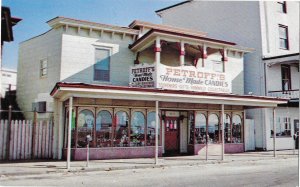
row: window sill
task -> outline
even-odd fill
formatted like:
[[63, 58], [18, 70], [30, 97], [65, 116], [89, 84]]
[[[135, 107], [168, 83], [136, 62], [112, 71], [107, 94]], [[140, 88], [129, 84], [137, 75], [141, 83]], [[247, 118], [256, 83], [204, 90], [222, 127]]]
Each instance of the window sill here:
[[[276, 136], [276, 138], [292, 138], [292, 136]], [[273, 138], [273, 136], [272, 136], [269, 138]]]
[[289, 51], [289, 48], [283, 48], [279, 47], [280, 51], [281, 50]]
[[93, 80], [92, 83], [95, 84], [105, 84], [110, 85], [113, 83], [110, 81], [99, 81]]

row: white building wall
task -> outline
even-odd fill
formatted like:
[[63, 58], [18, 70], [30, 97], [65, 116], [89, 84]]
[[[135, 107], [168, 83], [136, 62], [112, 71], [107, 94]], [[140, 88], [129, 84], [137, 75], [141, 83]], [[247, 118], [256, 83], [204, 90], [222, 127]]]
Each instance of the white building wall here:
[[[266, 72], [268, 80], [266, 83], [267, 83], [267, 90], [270, 91], [278, 91], [282, 90], [282, 80], [281, 69], [281, 65], [279, 64], [277, 64], [270, 67], [267, 66], [266, 69], [267, 72]], [[294, 66], [291, 66], [291, 89], [299, 89], [299, 75], [298, 68]]]
[[263, 82], [263, 76], [259, 73], [264, 71], [261, 62], [261, 38], [259, 24], [260, 26], [259, 2], [240, 2], [232, 1], [228, 2], [224, 1], [194, 1], [171, 9], [166, 10], [162, 14], [162, 20], [163, 24], [193, 29], [206, 32], [208, 37], [214, 38], [237, 43], [239, 45], [256, 49], [251, 53], [245, 54], [244, 74], [245, 84], [245, 93], [252, 92], [257, 95], [264, 95], [264, 86], [256, 86]]
[[[124, 38], [121, 37], [122, 35], [115, 34], [113, 37], [108, 33], [104, 33], [101, 38], [93, 37], [84, 37], [80, 35], [75, 35], [70, 32], [63, 34], [62, 50], [61, 73], [61, 81], [70, 82], [81, 82], [91, 84], [107, 84], [128, 86], [129, 80], [129, 66], [133, 64], [135, 57], [134, 53], [127, 47], [132, 41], [132, 37], [128, 36]], [[95, 59], [95, 48], [107, 48], [111, 49], [110, 67], [111, 73], [110, 78], [110, 82], [104, 82], [94, 81], [93, 79]]]
[[[287, 13], [282, 13], [277, 10], [278, 5], [277, 1], [260, 1], [261, 19], [261, 29], [263, 40], [262, 41], [263, 56], [277, 56], [286, 54], [299, 53], [299, 2], [295, 1], [286, 1]], [[280, 49], [279, 44], [279, 31], [278, 26], [279, 24], [283, 25], [288, 26], [289, 46], [289, 50]]]
[[[20, 44], [19, 51], [18, 75], [17, 82], [18, 89], [17, 94], [17, 101], [22, 111], [32, 111], [32, 102], [41, 101], [47, 101], [47, 110], [51, 110], [53, 106], [53, 100], [49, 93], [50, 93], [54, 86], [57, 81], [58, 83], [60, 76], [60, 65], [59, 65], [61, 57], [61, 37], [62, 29], [53, 29], [37, 37], [31, 39]], [[43, 59], [47, 59], [47, 64], [48, 68], [47, 76], [42, 78], [40, 76], [40, 61]], [[31, 117], [34, 115], [31, 113], [25, 112], [25, 117]], [[41, 97], [40, 93], [44, 93], [44, 97]]]
[[[294, 121], [295, 119], [299, 119], [299, 112], [298, 108], [284, 107], [279, 107], [275, 109], [275, 114], [276, 118], [280, 117], [280, 120], [284, 118], [285, 117], [289, 117], [291, 120], [291, 136], [287, 137], [277, 137], [276, 139], [275, 146], [276, 144], [276, 149], [293, 149], [294, 147], [294, 142], [293, 135], [295, 134], [294, 129]], [[271, 136], [271, 129], [273, 129], [273, 111], [272, 109], [268, 109], [268, 111], [266, 113], [266, 122], [267, 120], [266, 127], [266, 149], [269, 150], [273, 150], [273, 139]]]
[[2, 68], [1, 74], [2, 78], [2, 82], [1, 93], [4, 98], [5, 96], [5, 92], [9, 90], [9, 85], [11, 88], [11, 90], [16, 90], [17, 73], [17, 71], [15, 70], [10, 69]]

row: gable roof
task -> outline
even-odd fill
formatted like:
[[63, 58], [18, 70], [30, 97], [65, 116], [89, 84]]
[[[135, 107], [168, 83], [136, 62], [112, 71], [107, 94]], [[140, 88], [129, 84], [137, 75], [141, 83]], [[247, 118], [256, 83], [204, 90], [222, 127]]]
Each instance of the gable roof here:
[[47, 22], [50, 27], [55, 28], [63, 25], [76, 26], [76, 27], [89, 28], [102, 30], [114, 32], [119, 32], [133, 35], [137, 35], [138, 33], [138, 31], [134, 29], [112, 25], [99, 23], [82, 20], [58, 16], [48, 21]]
[[133, 29], [137, 28], [138, 30], [140, 27], [144, 27], [150, 29], [157, 29], [161, 30], [177, 32], [178, 33], [189, 34], [197, 36], [203, 37], [207, 35], [207, 33], [195, 30], [179, 27], [172, 26], [168, 25], [160, 24], [156, 24], [148, 22], [138, 20], [134, 20], [129, 26], [129, 28]]

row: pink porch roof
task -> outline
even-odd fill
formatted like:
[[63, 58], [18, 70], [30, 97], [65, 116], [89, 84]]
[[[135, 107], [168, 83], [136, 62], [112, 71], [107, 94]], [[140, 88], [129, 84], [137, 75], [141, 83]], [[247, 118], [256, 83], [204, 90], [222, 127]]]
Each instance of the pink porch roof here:
[[101, 85], [90, 84], [80, 83], [76, 83], [58, 82], [53, 89], [50, 94], [53, 97], [58, 99], [63, 97], [70, 96], [84, 97], [86, 93], [90, 96], [109, 98], [111, 97], [113, 99], [117, 97], [130, 99], [155, 101], [156, 100], [171, 102], [179, 102], [200, 103], [215, 104], [238, 105], [244, 106], [246, 108], [273, 107], [277, 107], [278, 104], [282, 104], [287, 103], [288, 100], [279, 98], [260, 96], [247, 95], [227, 94], [223, 93], [201, 92], [188, 91], [176, 90], [168, 90], [149, 88], [140, 88], [123, 86]]

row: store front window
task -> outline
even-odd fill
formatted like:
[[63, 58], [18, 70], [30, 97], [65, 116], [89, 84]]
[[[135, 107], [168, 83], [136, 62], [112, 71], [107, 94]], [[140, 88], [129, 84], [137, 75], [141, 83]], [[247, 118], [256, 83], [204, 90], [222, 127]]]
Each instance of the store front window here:
[[[86, 136], [89, 135], [93, 136], [94, 124], [94, 115], [92, 111], [87, 109], [86, 109], [79, 111], [77, 122], [77, 129], [78, 136], [77, 147], [86, 147], [87, 143], [86, 142]], [[90, 144], [92, 143], [91, 141]]]
[[206, 119], [205, 115], [201, 113], [197, 113], [196, 115], [195, 128], [195, 143], [198, 144], [205, 144], [206, 142]]
[[[289, 117], [285, 117], [281, 118], [282, 117], [277, 117], [276, 120], [276, 137], [291, 137], [291, 121]], [[271, 136], [272, 138], [274, 133], [273, 128], [273, 119], [270, 119], [270, 126], [271, 132]]]
[[220, 136], [221, 134], [219, 126], [219, 120], [217, 115], [215, 114], [210, 114], [208, 120], [208, 143], [220, 143]]
[[116, 122], [115, 135], [113, 141], [114, 141], [113, 145], [119, 147], [125, 147], [129, 146], [128, 130], [128, 126], [129, 122], [128, 119], [128, 115], [127, 113], [123, 111], [120, 111], [116, 113]]
[[231, 125], [231, 120], [229, 115], [227, 113], [226, 115], [225, 119], [224, 123], [225, 121], [225, 125], [224, 129], [225, 127], [224, 131], [225, 133], [224, 135], [225, 143], [231, 143], [231, 128], [232, 130]]
[[112, 116], [109, 111], [103, 110], [98, 113], [96, 119], [96, 146], [99, 147], [109, 147], [111, 146], [112, 132]]
[[130, 146], [136, 147], [137, 146], [144, 146], [145, 144], [145, 117], [143, 113], [141, 112], [134, 112], [132, 116], [131, 123], [131, 129], [130, 133], [131, 135], [130, 142]]
[[[155, 134], [156, 128], [155, 117], [156, 113], [154, 112], [149, 112], [147, 116], [147, 146], [155, 146], [155, 138], [156, 132]], [[157, 126], [159, 127], [158, 132], [158, 138], [160, 141], [160, 124]]]
[[232, 143], [242, 143], [243, 141], [243, 136], [242, 138], [243, 132], [241, 117], [238, 115], [234, 115], [232, 119]]

